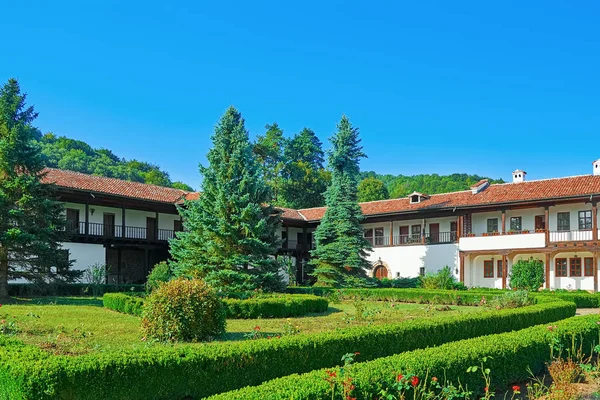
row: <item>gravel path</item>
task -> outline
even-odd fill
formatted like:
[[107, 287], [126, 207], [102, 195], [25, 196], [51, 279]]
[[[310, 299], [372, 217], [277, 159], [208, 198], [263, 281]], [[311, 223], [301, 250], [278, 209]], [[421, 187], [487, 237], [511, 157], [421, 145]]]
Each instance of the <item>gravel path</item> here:
[[578, 308], [576, 311], [576, 315], [585, 315], [596, 314], [600, 314], [600, 308]]

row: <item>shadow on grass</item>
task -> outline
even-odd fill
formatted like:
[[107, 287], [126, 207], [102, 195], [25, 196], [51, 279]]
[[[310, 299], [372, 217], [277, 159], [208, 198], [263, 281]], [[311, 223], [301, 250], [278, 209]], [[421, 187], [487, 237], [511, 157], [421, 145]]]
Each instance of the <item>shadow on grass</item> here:
[[21, 298], [14, 299], [15, 301], [11, 304], [22, 305], [59, 305], [82, 306], [90, 306], [103, 307], [103, 303], [102, 298], [84, 297], [70, 297], [48, 296], [43, 297]]

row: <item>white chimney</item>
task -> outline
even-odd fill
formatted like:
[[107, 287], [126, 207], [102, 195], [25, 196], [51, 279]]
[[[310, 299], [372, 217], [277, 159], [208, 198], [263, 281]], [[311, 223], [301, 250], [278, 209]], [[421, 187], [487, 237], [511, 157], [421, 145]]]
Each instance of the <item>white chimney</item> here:
[[600, 158], [592, 163], [593, 165], [593, 175], [600, 175]]
[[513, 183], [519, 183], [524, 181], [525, 179], [526, 172], [522, 170], [516, 169], [518, 170], [513, 171], [512, 175], [513, 177]]

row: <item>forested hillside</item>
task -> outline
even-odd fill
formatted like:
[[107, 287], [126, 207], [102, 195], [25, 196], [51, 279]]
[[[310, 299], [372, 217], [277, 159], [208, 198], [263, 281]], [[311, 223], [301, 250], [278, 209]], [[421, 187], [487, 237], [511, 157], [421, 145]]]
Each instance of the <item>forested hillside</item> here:
[[51, 133], [39, 136], [37, 141], [46, 160], [46, 166], [90, 174], [170, 187], [186, 190], [194, 190], [188, 185], [181, 182], [172, 182], [167, 172], [161, 170], [159, 166], [136, 160], [128, 160], [119, 157], [107, 149], [95, 149], [83, 141], [71, 139], [63, 136], [57, 136]]
[[504, 183], [503, 179], [493, 179], [477, 175], [471, 175], [463, 173], [457, 173], [449, 175], [427, 174], [422, 174], [410, 176], [385, 174], [384, 176], [373, 171], [361, 172], [361, 178], [374, 178], [383, 182], [389, 194], [389, 198], [396, 198], [403, 197], [415, 191], [421, 192], [427, 194], [433, 194], [464, 190], [467, 190], [472, 185], [482, 179], [487, 179], [492, 183]]

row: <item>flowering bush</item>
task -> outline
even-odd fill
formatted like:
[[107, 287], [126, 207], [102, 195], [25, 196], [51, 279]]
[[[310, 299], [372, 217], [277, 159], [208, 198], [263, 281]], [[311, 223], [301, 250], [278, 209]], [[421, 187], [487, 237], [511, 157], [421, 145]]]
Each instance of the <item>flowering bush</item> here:
[[214, 291], [201, 280], [195, 279], [189, 280], [181, 278], [163, 284], [147, 298], [144, 308], [142, 322], [142, 330], [147, 337], [163, 342], [190, 341], [206, 341], [221, 335], [226, 331], [225, 310], [222, 303]]

